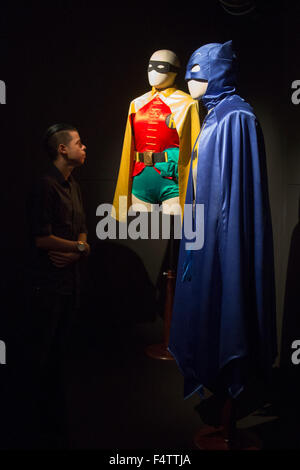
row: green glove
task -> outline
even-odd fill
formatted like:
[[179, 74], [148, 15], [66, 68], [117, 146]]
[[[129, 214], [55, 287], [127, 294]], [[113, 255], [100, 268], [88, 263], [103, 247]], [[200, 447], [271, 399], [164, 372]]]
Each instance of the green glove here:
[[160, 162], [155, 164], [155, 167], [161, 172], [161, 176], [166, 177], [171, 177], [177, 181], [178, 181], [178, 164], [179, 152], [179, 148], [171, 148], [164, 150], [167, 154], [168, 158], [168, 162]]

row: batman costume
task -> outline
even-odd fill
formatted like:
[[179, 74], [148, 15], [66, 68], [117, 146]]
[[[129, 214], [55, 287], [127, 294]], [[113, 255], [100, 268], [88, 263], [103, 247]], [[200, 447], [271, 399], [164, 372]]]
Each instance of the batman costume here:
[[201, 47], [192, 54], [187, 66], [186, 79], [207, 83], [207, 88], [202, 100], [208, 112], [194, 147], [190, 167], [185, 204], [204, 204], [204, 245], [201, 250], [187, 251], [184, 230], [181, 242], [169, 346], [184, 377], [184, 395], [185, 399], [196, 391], [203, 395], [203, 386], [213, 391], [220, 387], [235, 399], [244, 388], [248, 378], [254, 373], [265, 379], [269, 373], [277, 353], [275, 309], [273, 242], [264, 143], [261, 128], [251, 106], [236, 94], [236, 60], [230, 41], [224, 44], [208, 44]]

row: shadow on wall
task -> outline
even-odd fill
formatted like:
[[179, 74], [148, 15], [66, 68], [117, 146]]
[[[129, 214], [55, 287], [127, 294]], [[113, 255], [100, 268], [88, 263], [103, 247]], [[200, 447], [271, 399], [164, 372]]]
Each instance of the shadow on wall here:
[[156, 291], [141, 260], [137, 254], [128, 247], [114, 242], [104, 241], [99, 241], [94, 245], [84, 270], [84, 278], [82, 296], [81, 309], [85, 316], [96, 328], [104, 325], [109, 326], [128, 326], [138, 323], [151, 321], [155, 320], [157, 310]]
[[[292, 348], [292, 343], [297, 340], [300, 342], [300, 303], [299, 292], [300, 286], [299, 282], [300, 278], [300, 198], [299, 200], [299, 211], [298, 216], [299, 220], [293, 231], [291, 240], [287, 272], [285, 294], [283, 319], [281, 345], [281, 355], [280, 366], [282, 377], [282, 385], [284, 389], [282, 393], [284, 397], [287, 393], [290, 402], [293, 394], [295, 392], [295, 400], [299, 402], [300, 378], [300, 364], [293, 364], [292, 359], [292, 354], [297, 351]], [[300, 358], [300, 354], [298, 354], [298, 361]]]

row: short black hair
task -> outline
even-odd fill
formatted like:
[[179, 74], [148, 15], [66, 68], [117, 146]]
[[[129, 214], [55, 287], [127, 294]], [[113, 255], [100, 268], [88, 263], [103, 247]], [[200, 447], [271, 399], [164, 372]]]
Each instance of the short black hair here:
[[44, 149], [52, 161], [56, 160], [58, 153], [58, 146], [61, 144], [67, 145], [71, 140], [70, 131], [77, 131], [77, 129], [72, 125], [64, 123], [58, 123], [50, 126], [46, 131], [43, 138]]

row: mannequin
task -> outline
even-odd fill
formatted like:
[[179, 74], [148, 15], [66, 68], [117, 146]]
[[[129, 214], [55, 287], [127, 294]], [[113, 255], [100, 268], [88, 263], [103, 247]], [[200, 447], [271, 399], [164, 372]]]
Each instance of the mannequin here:
[[[152, 90], [133, 100], [130, 104], [118, 178], [113, 204], [116, 218], [121, 222], [126, 221], [128, 211], [150, 212], [159, 205], [163, 214], [169, 214], [171, 223], [169, 251], [169, 267], [165, 274], [167, 278], [166, 295], [164, 315], [164, 343], [148, 346], [146, 353], [153, 358], [172, 360], [172, 356], [167, 349], [169, 338], [169, 332], [172, 310], [175, 280], [174, 261], [176, 255], [173, 240], [173, 234], [174, 216], [181, 217], [183, 213], [190, 158], [193, 145], [200, 129], [198, 106], [198, 102], [192, 99], [190, 95], [177, 89], [175, 81], [180, 66], [178, 58], [174, 52], [165, 49], [156, 51], [151, 55], [148, 65], [148, 80]], [[125, 197], [126, 204], [121, 204], [120, 197]]]
[[[155, 52], [152, 55], [149, 62], [148, 71], [148, 79], [150, 86], [158, 91], [170, 88], [174, 85], [175, 79], [180, 66], [177, 56], [172, 51], [166, 50], [160, 50]], [[171, 209], [175, 210], [175, 214], [178, 213], [179, 203], [179, 194], [178, 187], [171, 185], [174, 187], [173, 191], [174, 197], [167, 197], [162, 203], [162, 212], [169, 214]], [[143, 207], [145, 211], [153, 211], [153, 204], [139, 198], [134, 195], [134, 188], [132, 191], [132, 210], [137, 210], [140, 208], [136, 205], [141, 203], [141, 208]], [[173, 152], [177, 161], [178, 161], [179, 149], [179, 141], [175, 138], [172, 144], [177, 146], [173, 148]], [[155, 171], [153, 166], [150, 170], [151, 172]], [[158, 203], [162, 201], [157, 200], [153, 203]], [[154, 167], [159, 169], [159, 164]], [[147, 150], [152, 148], [149, 145]], [[146, 180], [144, 184], [148, 184]]]
[[205, 204], [205, 243], [201, 250], [189, 252], [185, 251], [185, 237], [181, 240], [173, 314], [170, 335], [169, 349], [174, 356], [184, 376], [184, 393], [185, 399], [197, 391], [203, 397], [204, 386], [212, 391], [221, 400], [220, 425], [218, 429], [204, 427], [197, 437], [196, 442], [199, 447], [208, 449], [251, 448], [249, 442], [241, 443], [241, 433], [237, 433], [235, 422], [236, 401], [253, 375], [257, 375], [268, 381], [277, 352], [274, 275], [273, 244], [264, 144], [260, 126], [251, 106], [236, 94], [236, 58], [230, 41], [224, 44], [208, 44], [196, 50], [189, 60], [185, 77], [192, 97], [203, 102], [208, 111], [195, 145], [191, 163], [185, 204]]
[[[193, 145], [200, 129], [198, 109], [198, 102], [192, 99], [190, 95], [177, 89], [175, 81], [180, 66], [179, 61], [175, 53], [169, 50], [158, 50], [151, 55], [148, 65], [148, 80], [152, 90], [133, 100], [130, 104], [124, 140], [118, 179], [113, 202], [117, 220], [122, 221], [126, 220], [129, 208], [141, 210], [148, 211], [153, 210], [154, 205], [162, 204], [163, 213], [182, 213], [184, 205], [190, 158]], [[120, 205], [120, 196], [126, 196], [126, 206]]]

